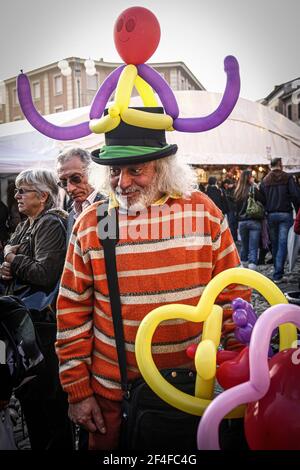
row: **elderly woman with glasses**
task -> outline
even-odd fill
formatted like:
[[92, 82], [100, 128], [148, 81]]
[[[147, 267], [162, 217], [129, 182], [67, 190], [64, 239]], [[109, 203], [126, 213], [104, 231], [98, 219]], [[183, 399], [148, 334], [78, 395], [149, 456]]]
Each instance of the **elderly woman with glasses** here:
[[[1, 274], [2, 280], [6, 281], [6, 295], [15, 295], [22, 299], [26, 295], [38, 292], [51, 296], [52, 292], [56, 290], [63, 268], [66, 250], [66, 235], [67, 213], [56, 207], [58, 188], [54, 172], [44, 169], [30, 169], [22, 172], [17, 176], [15, 195], [20, 213], [26, 216], [26, 220], [19, 224], [5, 247], [4, 256], [4, 262], [1, 267]], [[31, 315], [36, 324], [36, 329], [40, 338], [41, 348], [45, 358], [45, 371], [23, 386], [17, 393], [20, 400], [25, 417], [32, 449], [47, 449], [72, 448], [72, 442], [67, 415], [67, 401], [58, 381], [58, 366], [55, 351], [56, 328], [55, 307], [55, 298], [51, 305], [31, 310]]]

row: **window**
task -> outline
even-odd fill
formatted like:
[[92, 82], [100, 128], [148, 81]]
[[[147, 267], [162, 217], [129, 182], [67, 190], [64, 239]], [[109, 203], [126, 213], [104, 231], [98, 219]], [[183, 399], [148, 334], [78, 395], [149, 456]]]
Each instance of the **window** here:
[[98, 89], [98, 75], [97, 73], [91, 76], [87, 74], [86, 76], [87, 78], [87, 89], [95, 91]]
[[13, 121], [17, 121], [21, 120], [21, 116], [18, 116], [14, 117]]
[[54, 94], [57, 95], [62, 94], [63, 92], [63, 87], [62, 76], [60, 75], [56, 75], [58, 76], [54, 76]]
[[178, 89], [177, 82], [177, 70], [175, 69], [171, 69], [170, 74], [170, 85], [171, 89], [176, 90]]
[[40, 98], [40, 82], [38, 81], [32, 83], [33, 95], [33, 99], [35, 100], [39, 100]]
[[287, 107], [287, 115], [288, 119], [292, 120], [292, 106], [290, 103]]
[[60, 106], [58, 106], [54, 108], [55, 113], [62, 112], [64, 109], [62, 105]]
[[18, 94], [17, 95], [17, 90], [15, 87], [13, 90], [13, 106], [15, 106], [19, 105]]

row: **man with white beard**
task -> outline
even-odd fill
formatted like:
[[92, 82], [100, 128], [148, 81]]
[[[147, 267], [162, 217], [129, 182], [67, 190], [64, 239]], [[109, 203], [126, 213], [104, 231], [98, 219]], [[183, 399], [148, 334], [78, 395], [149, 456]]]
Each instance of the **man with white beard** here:
[[[177, 154], [177, 145], [168, 145], [163, 130], [152, 130], [128, 125], [121, 121], [119, 126], [106, 134], [106, 145], [93, 153], [95, 162], [106, 166], [106, 181], [103, 189], [110, 190], [108, 213], [117, 212], [119, 239], [115, 249], [121, 302], [128, 377], [129, 382], [139, 376], [134, 350], [134, 341], [140, 322], [153, 308], [172, 303], [197, 305], [204, 288], [214, 276], [226, 269], [240, 266], [240, 260], [227, 223], [221, 212], [205, 194], [195, 190], [195, 175]], [[97, 235], [97, 211], [102, 201], [90, 207], [76, 221], [71, 238], [61, 285], [57, 314], [58, 324], [57, 351], [60, 362], [60, 374], [62, 386], [69, 396], [69, 416], [74, 422], [83, 426], [90, 432], [90, 449], [105, 450], [118, 448], [121, 419], [122, 389], [108, 289], [102, 242]], [[188, 345], [199, 341], [201, 334], [198, 323], [183, 321], [159, 325], [159, 341], [152, 343], [154, 350], [153, 356], [160, 368], [183, 367], [191, 364], [185, 352]], [[249, 291], [241, 286], [235, 286], [218, 296], [218, 303], [225, 306], [224, 317], [231, 315], [229, 304], [235, 297], [243, 297], [249, 300]], [[162, 112], [162, 108], [151, 108], [151, 112]]]

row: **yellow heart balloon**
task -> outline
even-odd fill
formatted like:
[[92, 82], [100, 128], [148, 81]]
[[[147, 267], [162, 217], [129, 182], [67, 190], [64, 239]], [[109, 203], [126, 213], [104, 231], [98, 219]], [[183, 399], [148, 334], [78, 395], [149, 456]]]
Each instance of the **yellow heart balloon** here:
[[[230, 284], [241, 284], [253, 288], [263, 295], [271, 305], [288, 303], [283, 293], [270, 279], [257, 272], [241, 268], [233, 268], [222, 272], [212, 279], [206, 287], [196, 307], [180, 304], [172, 304], [159, 307], [153, 310], [142, 320], [136, 336], [135, 350], [137, 362], [141, 373], [148, 384], [157, 395], [171, 405], [186, 412], [196, 415], [201, 416], [212, 399], [216, 367], [216, 352], [220, 339], [222, 319], [222, 309], [214, 303], [219, 294]], [[164, 320], [181, 319], [194, 322], [204, 322], [202, 340], [198, 346], [195, 357], [195, 364], [197, 375], [194, 397], [179, 390], [164, 379], [154, 363], [151, 350], [152, 338], [158, 325]], [[297, 338], [297, 331], [295, 326], [291, 324], [284, 324], [279, 327], [280, 333], [280, 350], [289, 348]], [[235, 418], [243, 416], [245, 407], [241, 406], [232, 411], [226, 418]]]

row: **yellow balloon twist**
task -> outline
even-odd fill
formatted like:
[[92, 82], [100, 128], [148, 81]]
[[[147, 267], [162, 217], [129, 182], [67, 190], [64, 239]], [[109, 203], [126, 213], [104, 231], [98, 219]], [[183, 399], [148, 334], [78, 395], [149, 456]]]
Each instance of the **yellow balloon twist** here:
[[137, 90], [143, 101], [144, 106], [147, 107], [157, 107], [158, 103], [154, 94], [152, 87], [143, 79], [138, 75], [137, 74], [135, 81], [135, 87]]
[[114, 106], [118, 107], [120, 114], [127, 109], [129, 105], [132, 92], [135, 82], [137, 75], [137, 68], [132, 64], [126, 66], [123, 70], [119, 78], [116, 90], [115, 97], [115, 102]]

